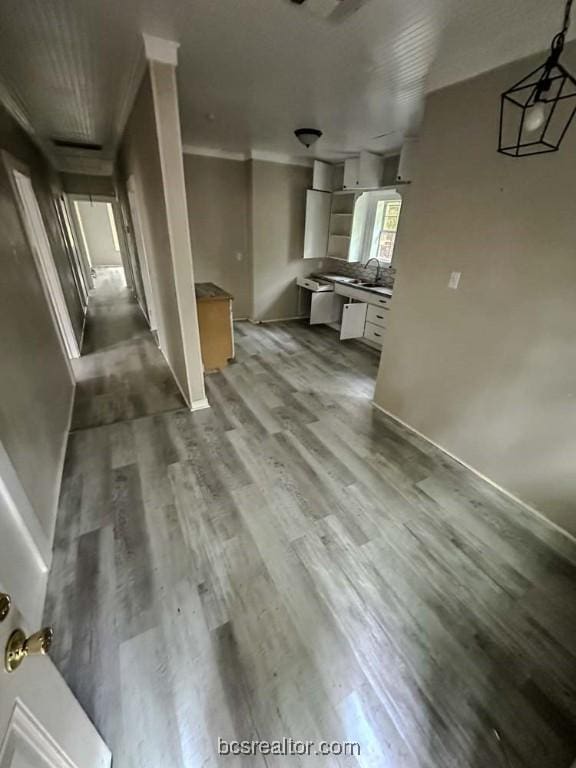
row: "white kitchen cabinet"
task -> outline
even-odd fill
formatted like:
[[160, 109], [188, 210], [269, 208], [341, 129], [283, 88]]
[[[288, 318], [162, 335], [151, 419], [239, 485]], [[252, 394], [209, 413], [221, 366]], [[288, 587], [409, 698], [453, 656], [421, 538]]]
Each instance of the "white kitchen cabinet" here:
[[334, 167], [332, 164], [317, 160], [315, 160], [313, 166], [313, 189], [319, 191], [328, 192], [332, 192], [334, 188]]
[[347, 303], [343, 305], [340, 334], [340, 340], [363, 337], [364, 333], [367, 309], [368, 305], [364, 303], [356, 302], [358, 303]]
[[332, 197], [330, 193], [314, 190], [307, 190], [304, 244], [303, 258], [310, 259], [322, 259], [327, 255], [330, 221], [331, 201]]
[[370, 322], [366, 322], [363, 333], [363, 337], [367, 340], [379, 346], [382, 346], [385, 329], [381, 326]]
[[343, 189], [350, 189], [359, 186], [359, 157], [353, 157], [345, 160], [344, 168]]
[[368, 307], [366, 322], [384, 328], [386, 325], [387, 314], [388, 310], [387, 309], [383, 309], [377, 306], [372, 305]]
[[383, 157], [370, 152], [362, 151], [358, 157], [345, 159], [344, 170], [344, 183], [343, 185], [345, 189], [375, 189], [381, 186], [383, 174]]

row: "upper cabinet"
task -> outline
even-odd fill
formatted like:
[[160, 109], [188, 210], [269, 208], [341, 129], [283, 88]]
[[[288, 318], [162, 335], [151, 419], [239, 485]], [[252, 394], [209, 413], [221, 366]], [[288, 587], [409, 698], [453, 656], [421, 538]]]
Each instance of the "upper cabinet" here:
[[307, 190], [303, 257], [307, 259], [321, 259], [327, 256], [332, 197], [330, 193], [314, 189]]
[[384, 161], [381, 156], [366, 151], [362, 151], [358, 157], [348, 158], [344, 164], [344, 176], [343, 185], [344, 189], [375, 189], [382, 185]]
[[336, 166], [330, 163], [317, 160], [315, 159], [313, 167], [313, 189], [318, 191], [327, 192], [332, 192], [335, 188], [335, 172]]

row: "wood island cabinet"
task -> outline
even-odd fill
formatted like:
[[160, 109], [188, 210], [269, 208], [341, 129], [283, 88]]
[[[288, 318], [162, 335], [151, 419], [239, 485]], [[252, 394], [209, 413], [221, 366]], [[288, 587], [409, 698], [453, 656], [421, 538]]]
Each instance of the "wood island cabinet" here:
[[207, 372], [220, 370], [228, 365], [228, 361], [234, 357], [234, 347], [232, 317], [232, 295], [212, 283], [196, 283], [195, 286], [202, 358], [205, 370]]

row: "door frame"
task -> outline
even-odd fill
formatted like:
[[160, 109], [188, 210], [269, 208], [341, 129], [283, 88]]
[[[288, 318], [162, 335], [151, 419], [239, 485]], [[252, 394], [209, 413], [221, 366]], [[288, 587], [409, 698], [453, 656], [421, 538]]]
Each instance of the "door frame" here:
[[[46, 227], [35, 190], [30, 169], [3, 149], [2, 159], [9, 177], [23, 230], [33, 256], [37, 271], [66, 360], [80, 357], [80, 350], [64, 295], [62, 286], [55, 263]], [[39, 215], [41, 229], [37, 230], [27, 211], [27, 203], [20, 189], [16, 174], [20, 174], [28, 179]]]
[[146, 238], [140, 213], [141, 206], [138, 188], [134, 175], [131, 175], [126, 182], [126, 189], [136, 244], [136, 248], [141, 261], [142, 269], [141, 268], [143, 286], [148, 310], [148, 315], [150, 330], [158, 332], [159, 336], [163, 336], [158, 324], [158, 315], [156, 309], [156, 303], [153, 288], [153, 284], [148, 255], [147, 248]]
[[66, 198], [68, 209], [77, 239], [81, 258], [80, 259], [87, 286], [91, 291], [94, 287], [94, 283], [91, 272], [91, 267], [90, 256], [85, 234], [78, 207], [78, 198], [67, 193]]
[[65, 193], [61, 193], [55, 203], [63, 232], [63, 237], [68, 247], [70, 260], [73, 265], [75, 279], [85, 312], [87, 305], [89, 290], [80, 253], [80, 248], [73, 225], [68, 207]]

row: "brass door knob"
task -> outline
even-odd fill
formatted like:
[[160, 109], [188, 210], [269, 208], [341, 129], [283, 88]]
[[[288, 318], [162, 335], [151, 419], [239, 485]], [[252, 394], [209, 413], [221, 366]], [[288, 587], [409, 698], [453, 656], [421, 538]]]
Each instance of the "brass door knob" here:
[[16, 629], [11, 635], [7, 643], [5, 651], [5, 667], [6, 671], [11, 672], [15, 671], [20, 665], [26, 656], [33, 655], [44, 655], [48, 653], [53, 639], [53, 629], [50, 627], [45, 627], [27, 638], [24, 632], [20, 629]]
[[11, 605], [11, 600], [10, 595], [4, 593], [0, 593], [0, 622], [3, 622], [5, 620], [9, 613]]

